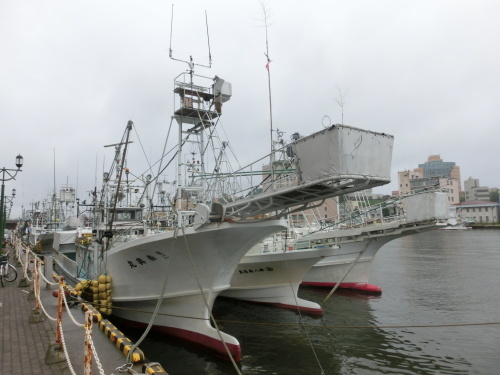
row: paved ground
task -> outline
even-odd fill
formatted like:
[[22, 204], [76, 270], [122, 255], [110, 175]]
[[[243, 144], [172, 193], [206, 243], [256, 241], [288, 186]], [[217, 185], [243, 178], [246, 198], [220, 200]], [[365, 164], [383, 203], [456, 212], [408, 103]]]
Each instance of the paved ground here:
[[[0, 314], [1, 318], [0, 329], [0, 374], [47, 375], [71, 374], [67, 361], [47, 365], [45, 359], [49, 345], [55, 342], [56, 323], [48, 318], [40, 322], [30, 323], [29, 319], [36, 302], [27, 298], [32, 287], [18, 287], [21, 276], [21, 269], [18, 267], [18, 279], [11, 283], [6, 283], [5, 287], [0, 287]], [[63, 334], [68, 352], [68, 356], [76, 374], [83, 374], [84, 346], [84, 333], [82, 328], [75, 325], [64, 310], [63, 315]], [[93, 323], [93, 341], [105, 374], [112, 374], [117, 368], [125, 363], [125, 357], [99, 329], [98, 323]], [[46, 290], [46, 284], [42, 281], [41, 294], [41, 300], [49, 316], [56, 318], [57, 298], [52, 296], [53, 291], [57, 289], [56, 285]], [[84, 313], [78, 306], [70, 310], [77, 322], [84, 323]], [[98, 369], [93, 358], [93, 374], [99, 374]], [[141, 372], [141, 366], [135, 366], [134, 370]]]

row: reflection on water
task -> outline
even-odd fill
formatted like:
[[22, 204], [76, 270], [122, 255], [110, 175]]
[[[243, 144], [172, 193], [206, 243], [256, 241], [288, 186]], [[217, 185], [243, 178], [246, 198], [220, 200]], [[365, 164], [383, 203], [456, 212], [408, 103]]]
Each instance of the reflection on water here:
[[[371, 282], [384, 288], [382, 295], [376, 296], [353, 292], [337, 290], [324, 307], [324, 316], [320, 319], [277, 308], [220, 298], [215, 302], [214, 313], [222, 330], [238, 338], [242, 346], [243, 356], [240, 369], [243, 374], [322, 374], [358, 374], [495, 374], [500, 362], [500, 326], [450, 326], [391, 328], [372, 328], [376, 326], [401, 325], [442, 325], [500, 321], [498, 310], [500, 298], [498, 288], [489, 288], [496, 280], [500, 263], [500, 231], [484, 231], [445, 232], [437, 231], [406, 237], [390, 242], [381, 249], [375, 259]], [[236, 374], [229, 362], [215, 358], [210, 354], [172, 338], [151, 334], [141, 346], [150, 360], [159, 361], [171, 375], [188, 374]], [[329, 289], [300, 288], [299, 296], [321, 304]], [[119, 327], [133, 339], [137, 339], [140, 333], [128, 332], [126, 327]]]

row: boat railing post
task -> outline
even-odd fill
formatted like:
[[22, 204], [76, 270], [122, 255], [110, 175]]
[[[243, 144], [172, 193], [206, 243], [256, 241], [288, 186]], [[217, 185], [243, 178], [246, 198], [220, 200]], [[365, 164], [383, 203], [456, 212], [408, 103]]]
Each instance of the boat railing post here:
[[64, 278], [60, 275], [58, 286], [58, 302], [57, 309], [56, 332], [56, 337], [55, 342], [50, 343], [47, 349], [45, 360], [46, 364], [51, 364], [66, 361], [66, 357], [62, 341], [62, 306], [64, 302], [62, 293], [64, 293]]
[[61, 343], [62, 318], [62, 314], [63, 298], [62, 293], [64, 293], [64, 283], [62, 275], [59, 279], [58, 288], [58, 295], [57, 316], [56, 337], [56, 343]]

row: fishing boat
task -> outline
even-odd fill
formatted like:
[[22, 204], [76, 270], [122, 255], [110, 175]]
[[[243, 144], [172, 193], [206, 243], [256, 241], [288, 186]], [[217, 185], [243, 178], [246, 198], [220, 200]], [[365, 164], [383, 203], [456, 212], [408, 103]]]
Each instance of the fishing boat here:
[[[28, 237], [27, 239], [29, 244], [34, 247], [37, 253], [48, 254], [52, 251], [55, 231], [60, 230], [61, 228], [59, 218], [56, 218], [54, 209], [53, 209], [55, 202], [50, 204], [50, 209], [48, 201], [44, 201], [41, 205], [42, 209], [33, 210], [31, 214], [27, 219], [31, 224], [29, 228]], [[39, 207], [41, 202], [36, 202]]]
[[44, 201], [34, 203], [32, 210], [24, 212], [25, 220], [30, 223], [29, 228], [28, 243], [35, 248], [38, 253], [46, 254], [50, 254], [54, 248], [57, 249], [61, 246], [61, 250], [67, 246], [72, 247], [74, 252], [74, 234], [70, 239], [68, 236], [69, 231], [76, 229], [78, 218], [71, 216], [75, 201], [75, 189], [68, 184], [63, 184], [59, 191], [59, 195], [56, 194], [56, 190]]
[[339, 246], [329, 246], [324, 248], [310, 249], [302, 251], [291, 251], [287, 245], [288, 241], [281, 238], [272, 238], [262, 242], [243, 257], [239, 263], [231, 279], [230, 288], [224, 291], [219, 295], [255, 303], [266, 304], [282, 308], [290, 309], [314, 315], [320, 315], [324, 312], [319, 304], [297, 297], [298, 290], [304, 276], [312, 266], [322, 259], [332, 255], [339, 250]]
[[[62, 254], [55, 256], [56, 269], [75, 283], [105, 275], [110, 278], [111, 295], [100, 302], [103, 311], [134, 325], [147, 326], [192, 342], [236, 360], [241, 359], [241, 348], [237, 339], [220, 331], [210, 314], [215, 298], [230, 286], [230, 282], [241, 259], [250, 249], [268, 237], [286, 228], [287, 222], [281, 218], [290, 212], [308, 208], [318, 200], [369, 187], [382, 185], [389, 182], [393, 136], [340, 125], [330, 127], [293, 141], [272, 153], [287, 156], [290, 169], [261, 171], [262, 158], [247, 166], [228, 170], [230, 163], [224, 162], [229, 142], [219, 140], [216, 130], [220, 123], [223, 105], [232, 95], [232, 85], [219, 77], [206, 77], [195, 74], [190, 63], [190, 69], [174, 79], [175, 108], [170, 127], [177, 122], [176, 157], [164, 156], [159, 163], [157, 175], [144, 174], [130, 181], [126, 164], [129, 139], [133, 123], [128, 123], [121, 141], [115, 144], [115, 158], [110, 170], [104, 174], [102, 190], [94, 190], [92, 207], [92, 239], [79, 238], [75, 262]], [[176, 167], [176, 181], [169, 184], [176, 189], [171, 195], [158, 188], [161, 174], [170, 166]], [[283, 179], [295, 179], [295, 186], [278, 186]]]
[[469, 230], [473, 228], [467, 225], [474, 224], [474, 220], [469, 218], [462, 218], [460, 214], [457, 211], [457, 206], [450, 206], [449, 211], [449, 218], [446, 226], [441, 228], [437, 228], [437, 230], [450, 230], [454, 231], [459, 230]]
[[[320, 261], [313, 266], [303, 278], [303, 285], [354, 289], [362, 291], [380, 293], [381, 288], [368, 282], [372, 263], [377, 252], [388, 242], [401, 237], [419, 233], [446, 226], [448, 218], [448, 206], [447, 193], [440, 191], [425, 191], [367, 208], [357, 212], [358, 223], [352, 226], [338, 226], [333, 229], [325, 229], [306, 235], [295, 243], [295, 250], [315, 248], [335, 244], [341, 247], [334, 255]], [[385, 209], [389, 209], [397, 214], [385, 217], [381, 212]], [[378, 213], [375, 219], [371, 215]]]

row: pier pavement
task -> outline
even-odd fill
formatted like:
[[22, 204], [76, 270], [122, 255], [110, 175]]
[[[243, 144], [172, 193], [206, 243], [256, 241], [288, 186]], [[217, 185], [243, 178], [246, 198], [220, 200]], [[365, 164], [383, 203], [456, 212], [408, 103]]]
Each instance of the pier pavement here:
[[[48, 318], [42, 321], [33, 323], [29, 322], [32, 311], [35, 307], [35, 300], [29, 300], [28, 298], [31, 287], [19, 287], [19, 282], [22, 277], [22, 270], [18, 267], [18, 278], [4, 287], [0, 287], [0, 374], [51, 375], [72, 374], [67, 361], [47, 365], [45, 358], [50, 344], [55, 342], [56, 322]], [[71, 364], [76, 374], [82, 374], [84, 363], [84, 329], [74, 324], [64, 308], [62, 321], [63, 334]], [[99, 328], [99, 323], [94, 322], [92, 326], [94, 346], [105, 374], [112, 374], [119, 367], [125, 364], [125, 356], [105, 335]], [[47, 290], [46, 283], [42, 281], [40, 295], [43, 306], [51, 317], [57, 318], [57, 299], [52, 295], [57, 286], [51, 286]], [[84, 323], [85, 313], [79, 306], [69, 309], [77, 322]], [[93, 357], [93, 374], [100, 374], [95, 360]], [[139, 373], [142, 373], [140, 365], [136, 365], [132, 368]]]

